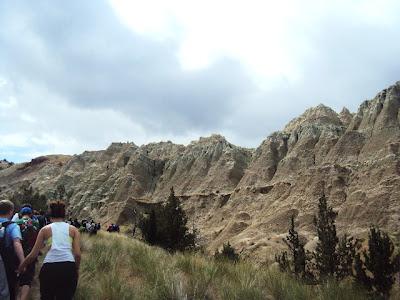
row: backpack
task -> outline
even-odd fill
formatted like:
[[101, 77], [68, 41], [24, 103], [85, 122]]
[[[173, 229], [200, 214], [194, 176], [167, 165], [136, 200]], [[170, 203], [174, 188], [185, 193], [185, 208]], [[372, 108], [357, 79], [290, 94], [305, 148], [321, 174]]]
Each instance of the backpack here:
[[39, 225], [38, 221], [31, 219], [22, 218], [16, 222], [19, 226], [21, 231], [22, 239], [22, 246], [24, 251], [24, 255], [27, 256], [31, 251], [32, 250], [37, 238], [39, 230]]
[[0, 254], [4, 263], [4, 267], [5, 267], [7, 273], [11, 272], [15, 272], [16, 267], [18, 266], [17, 257], [15, 253], [14, 248], [12, 242], [10, 245], [6, 245], [6, 240], [7, 236], [6, 232], [7, 228], [9, 225], [15, 223], [11, 221], [8, 221], [0, 223]]

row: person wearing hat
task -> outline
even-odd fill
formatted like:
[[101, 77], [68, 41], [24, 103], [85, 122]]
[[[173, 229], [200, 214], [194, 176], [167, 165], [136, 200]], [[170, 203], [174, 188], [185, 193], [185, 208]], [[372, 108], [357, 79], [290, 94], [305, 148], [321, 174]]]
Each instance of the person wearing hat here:
[[[25, 258], [29, 254], [35, 244], [40, 227], [39, 222], [33, 218], [33, 210], [31, 206], [23, 206], [20, 212], [21, 218], [15, 222], [20, 227], [22, 238], [22, 244]], [[19, 295], [18, 299], [22, 300], [29, 299], [29, 294], [31, 285], [34, 277], [35, 271], [35, 267], [37, 259], [30, 264], [26, 268], [24, 273], [20, 274], [19, 283], [20, 288]]]

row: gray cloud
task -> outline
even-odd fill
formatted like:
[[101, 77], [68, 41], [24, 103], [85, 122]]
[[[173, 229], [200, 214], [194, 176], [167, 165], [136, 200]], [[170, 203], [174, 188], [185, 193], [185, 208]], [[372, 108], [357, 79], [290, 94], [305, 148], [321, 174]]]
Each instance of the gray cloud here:
[[53, 1], [47, 3], [39, 1], [30, 3], [31, 7], [11, 5], [1, 18], [21, 25], [17, 27], [4, 29], [0, 38], [6, 47], [0, 50], [0, 55], [6, 57], [5, 74], [12, 74], [18, 82], [22, 77], [31, 82], [44, 86], [56, 94], [60, 94], [75, 105], [92, 108], [112, 108], [122, 112], [151, 131], [171, 132], [181, 135], [189, 130], [211, 130], [220, 128], [222, 122], [233, 110], [238, 100], [255, 87], [237, 62], [227, 59], [219, 61], [208, 69], [195, 71], [182, 71], [175, 53], [177, 49], [176, 41], [157, 42], [132, 33], [123, 27], [107, 5], [96, 0], [96, 8], [92, 1], [68, 1], [61, 5]]
[[[253, 144], [267, 133], [281, 129], [291, 119], [298, 116], [307, 108], [322, 103], [332, 107], [338, 111], [345, 106], [353, 111], [357, 110], [362, 101], [373, 98], [378, 92], [400, 80], [400, 60], [396, 58], [400, 50], [400, 17], [391, 24], [369, 24], [367, 19], [361, 20], [351, 15], [345, 13], [345, 7], [340, 10], [329, 14], [320, 20], [296, 24], [295, 31], [291, 35], [293, 39], [293, 56], [297, 56], [298, 68], [300, 75], [298, 80], [287, 80], [283, 78], [266, 92], [257, 92], [255, 97], [250, 98], [245, 108], [241, 108], [233, 118], [247, 120], [247, 122], [235, 128], [235, 141]], [[307, 53], [296, 52], [297, 48], [296, 42], [306, 43], [309, 49]], [[396, 5], [400, 12], [400, 3]], [[310, 16], [304, 15], [305, 20]]]
[[[345, 7], [328, 12], [319, 19], [304, 15], [295, 25], [289, 35], [292, 58], [299, 76], [295, 79], [285, 77], [268, 84], [268, 88], [262, 89], [254, 84], [239, 62], [228, 58], [218, 60], [208, 68], [194, 71], [182, 70], [176, 55], [180, 41], [171, 39], [159, 41], [134, 33], [123, 26], [105, 1], [1, 1], [0, 6], [0, 74], [13, 83], [13, 92], [20, 102], [19, 110], [34, 115], [39, 120], [35, 123], [12, 123], [20, 115], [0, 115], [0, 122], [7, 123], [0, 132], [21, 132], [34, 136], [46, 133], [61, 140], [66, 136], [73, 141], [67, 151], [81, 151], [87, 148], [103, 147], [114, 139], [129, 139], [141, 143], [163, 138], [184, 141], [197, 138], [197, 134], [222, 133], [236, 144], [255, 147], [272, 131], [281, 129], [290, 119], [300, 114], [308, 107], [323, 103], [337, 109], [347, 105], [353, 112], [364, 99], [371, 98], [382, 89], [400, 79], [400, 62], [397, 57], [400, 52], [400, 18], [386, 24], [373, 24], [362, 18], [345, 13]], [[306, 45], [307, 50], [303, 51], [302, 45]]]

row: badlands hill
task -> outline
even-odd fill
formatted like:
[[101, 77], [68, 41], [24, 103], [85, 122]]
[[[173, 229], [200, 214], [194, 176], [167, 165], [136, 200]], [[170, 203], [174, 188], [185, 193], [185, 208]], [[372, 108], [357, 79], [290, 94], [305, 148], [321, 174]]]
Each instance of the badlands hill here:
[[219, 135], [199, 139], [186, 146], [174, 144], [170, 142], [153, 143], [139, 147], [132, 143], [113, 143], [106, 150], [86, 152], [75, 156], [54, 155], [37, 158], [28, 163], [12, 165], [1, 164], [0, 173], [0, 198], [7, 198], [23, 187], [30, 187], [50, 196], [60, 184], [65, 187], [72, 215], [80, 217], [92, 217], [105, 223], [109, 222], [132, 223], [137, 213], [165, 200], [172, 185], [177, 195], [181, 198], [190, 220], [199, 230], [201, 236], [210, 252], [228, 240], [232, 245], [248, 254], [262, 259], [281, 244], [281, 238], [287, 230], [290, 215], [295, 214], [302, 234], [312, 245], [314, 237], [312, 222], [318, 199], [324, 192], [338, 213], [338, 231], [362, 236], [371, 224], [375, 224], [396, 235], [400, 235], [400, 161], [399, 157], [400, 135], [400, 82], [380, 92], [374, 99], [361, 103], [357, 113], [351, 114], [345, 107], [339, 114], [323, 105], [308, 109], [299, 117], [291, 121], [282, 131], [273, 133], [256, 149], [248, 149], [235, 146]]

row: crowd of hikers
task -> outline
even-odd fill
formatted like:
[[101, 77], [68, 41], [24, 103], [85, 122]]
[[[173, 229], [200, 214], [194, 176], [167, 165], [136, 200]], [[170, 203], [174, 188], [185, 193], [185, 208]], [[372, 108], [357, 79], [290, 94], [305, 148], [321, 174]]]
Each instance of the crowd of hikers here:
[[73, 219], [71, 218], [66, 222], [69, 224], [75, 227], [81, 232], [85, 232], [90, 234], [91, 235], [95, 235], [101, 228], [101, 227], [100, 223], [95, 223], [94, 220], [90, 220], [83, 219], [80, 223], [77, 218]]
[[[101, 228], [100, 223], [96, 223], [92, 220], [84, 220], [80, 222], [76, 219], [65, 220], [66, 212], [65, 202], [58, 200], [49, 203], [47, 212], [36, 212], [30, 204], [23, 204], [18, 213], [14, 213], [14, 204], [8, 200], [0, 200], [0, 300], [22, 300], [29, 299], [30, 290], [35, 274], [36, 265], [38, 256], [43, 254], [48, 249], [43, 261], [39, 276], [41, 300], [73, 299], [78, 280], [81, 255], [80, 244], [80, 231], [95, 235]], [[119, 232], [119, 225], [111, 224], [106, 231], [113, 232]]]

